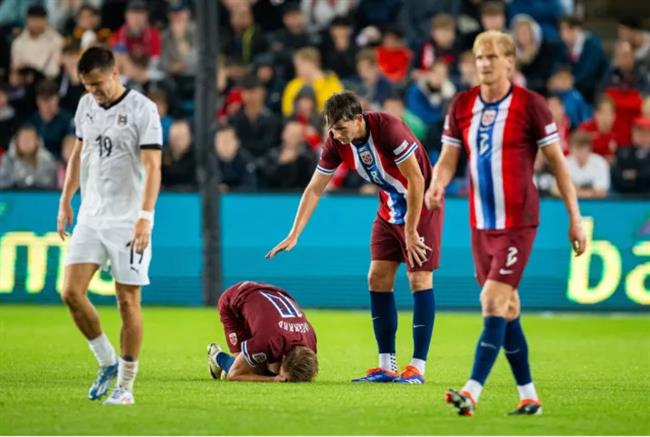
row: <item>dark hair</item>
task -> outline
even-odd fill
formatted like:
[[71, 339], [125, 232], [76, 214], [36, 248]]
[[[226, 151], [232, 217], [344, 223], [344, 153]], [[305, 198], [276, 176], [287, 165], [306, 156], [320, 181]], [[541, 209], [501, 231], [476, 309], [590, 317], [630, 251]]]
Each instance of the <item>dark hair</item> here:
[[80, 7], [78, 13], [79, 14], [84, 11], [88, 11], [92, 13], [94, 15], [99, 15], [100, 11], [90, 3], [83, 3]]
[[38, 4], [30, 6], [27, 10], [27, 17], [33, 17], [46, 18], [48, 14], [47, 15], [47, 11], [44, 6]]
[[342, 120], [350, 120], [363, 112], [361, 104], [358, 97], [353, 93], [349, 91], [346, 91], [332, 95], [325, 103], [323, 112], [327, 125], [331, 126]]
[[58, 95], [58, 90], [59, 88], [57, 83], [53, 80], [49, 79], [45, 79], [38, 83], [36, 89], [36, 93], [37, 97], [41, 97], [48, 98], [53, 97]]
[[639, 17], [633, 16], [628, 15], [623, 17], [618, 20], [618, 24], [622, 26], [627, 27], [634, 30], [642, 30], [642, 23]]
[[78, 72], [81, 76], [87, 74], [96, 69], [105, 70], [112, 69], [115, 65], [115, 59], [113, 54], [110, 50], [100, 47], [91, 47], [83, 53], [78, 63]]
[[570, 27], [571, 28], [582, 28], [583, 26], [583, 21], [579, 18], [576, 16], [565, 16], [560, 19], [560, 24], [564, 24]]
[[336, 27], [351, 27], [352, 25], [351, 21], [348, 17], [344, 16], [336, 16], [330, 23], [329, 28]]
[[318, 372], [318, 359], [316, 353], [310, 349], [304, 346], [296, 346], [285, 356], [282, 365], [287, 374], [287, 382], [310, 382], [314, 379]]

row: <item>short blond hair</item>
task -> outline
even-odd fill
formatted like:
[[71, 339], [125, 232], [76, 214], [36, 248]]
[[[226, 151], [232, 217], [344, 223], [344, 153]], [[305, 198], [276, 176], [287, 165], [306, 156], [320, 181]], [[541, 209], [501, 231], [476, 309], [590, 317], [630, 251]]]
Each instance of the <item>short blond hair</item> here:
[[312, 47], [304, 47], [299, 49], [294, 52], [294, 59], [299, 59], [304, 60], [310, 62], [319, 68], [320, 68], [321, 64], [321, 58], [320, 54], [316, 48]]
[[492, 44], [500, 48], [503, 55], [507, 57], [515, 57], [515, 45], [513, 39], [508, 33], [492, 30], [480, 33], [476, 38], [474, 42], [472, 50], [475, 54], [477, 50], [481, 45]]

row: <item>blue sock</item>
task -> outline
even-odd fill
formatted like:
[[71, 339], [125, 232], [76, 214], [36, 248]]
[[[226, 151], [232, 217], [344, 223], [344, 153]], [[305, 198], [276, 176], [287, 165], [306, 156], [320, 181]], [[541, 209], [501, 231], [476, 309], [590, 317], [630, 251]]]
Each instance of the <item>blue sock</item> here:
[[218, 352], [216, 356], [216, 361], [217, 363], [221, 368], [227, 374], [229, 370], [234, 362], [234, 357], [224, 352]]
[[506, 327], [506, 321], [503, 317], [489, 316], [484, 318], [484, 328], [476, 348], [473, 370], [472, 369], [471, 379], [476, 381], [483, 385], [489, 374], [504, 342]]
[[504, 345], [504, 351], [509, 363], [516, 382], [518, 386], [529, 384], [532, 380], [528, 358], [528, 349], [526, 339], [520, 323], [520, 319], [516, 318], [506, 324], [506, 331]]
[[370, 291], [371, 305], [371, 313], [375, 335], [378, 347], [379, 353], [395, 353], [395, 337], [397, 329], [397, 309], [393, 292], [380, 292]]
[[435, 297], [432, 289], [427, 289], [413, 293], [414, 304], [413, 309], [413, 333], [414, 349], [413, 358], [421, 359], [426, 361], [427, 357], [433, 330], [435, 317]]

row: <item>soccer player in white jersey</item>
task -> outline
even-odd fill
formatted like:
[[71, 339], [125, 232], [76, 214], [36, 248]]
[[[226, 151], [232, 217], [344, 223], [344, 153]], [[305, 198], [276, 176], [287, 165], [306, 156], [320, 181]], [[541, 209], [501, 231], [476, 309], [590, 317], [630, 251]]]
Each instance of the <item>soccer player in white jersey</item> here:
[[[67, 236], [66, 227], [71, 226], [73, 219], [71, 200], [77, 189], [81, 187], [81, 204], [76, 224], [68, 247], [62, 297], [76, 325], [86, 339], [99, 364], [98, 374], [88, 393], [89, 400], [100, 399], [108, 390], [111, 381], [117, 377], [117, 384], [105, 404], [134, 404], [133, 386], [138, 367], [138, 357], [142, 341], [142, 320], [140, 306], [141, 287], [149, 284], [148, 271], [151, 255], [150, 241], [156, 201], [160, 185], [162, 130], [156, 105], [140, 93], [125, 88], [120, 81], [113, 54], [108, 49], [93, 47], [84, 52], [78, 64], [80, 78], [87, 92], [80, 100], [75, 116], [76, 142], [69, 163], [61, 196], [56, 229], [63, 240]], [[95, 272], [110, 261], [115, 281], [117, 300], [122, 323], [120, 335], [120, 358], [116, 356], [115, 350], [100, 325], [98, 314], [87, 296], [87, 289]]]

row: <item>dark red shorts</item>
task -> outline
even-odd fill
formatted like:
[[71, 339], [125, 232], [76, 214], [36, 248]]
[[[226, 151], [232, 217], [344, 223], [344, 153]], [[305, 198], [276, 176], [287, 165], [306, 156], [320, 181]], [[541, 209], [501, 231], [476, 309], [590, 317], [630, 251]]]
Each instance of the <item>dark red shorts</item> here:
[[477, 279], [482, 287], [488, 279], [508, 284], [517, 289], [529, 257], [538, 227], [525, 227], [502, 230], [486, 230], [472, 229], [472, 249]]
[[[406, 250], [404, 234], [404, 225], [398, 224], [392, 224], [377, 216], [373, 223], [371, 238], [371, 259], [375, 261], [382, 261], [407, 262], [408, 258]], [[440, 249], [442, 233], [442, 226], [443, 208], [429, 210], [421, 215], [417, 229], [420, 236], [424, 238], [424, 243], [432, 249], [426, 262], [419, 266], [411, 266], [407, 264], [407, 271], [432, 271], [438, 268], [440, 264]]]

